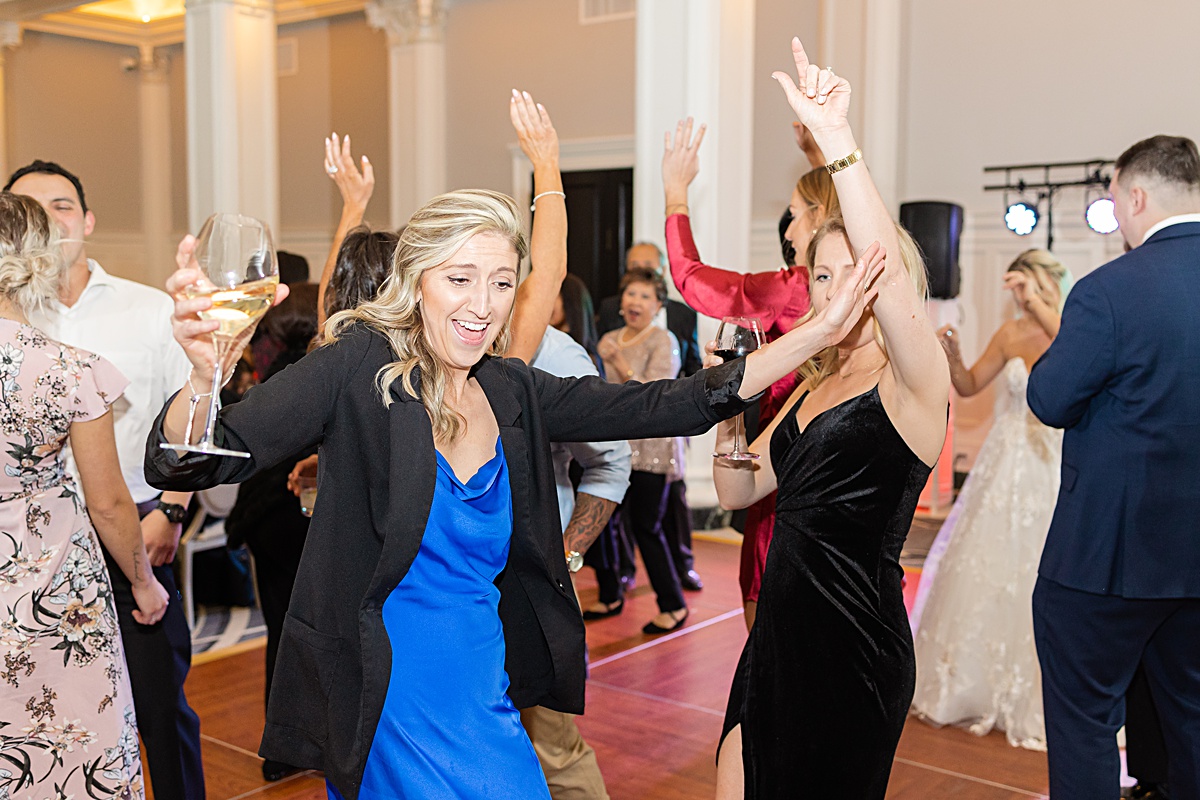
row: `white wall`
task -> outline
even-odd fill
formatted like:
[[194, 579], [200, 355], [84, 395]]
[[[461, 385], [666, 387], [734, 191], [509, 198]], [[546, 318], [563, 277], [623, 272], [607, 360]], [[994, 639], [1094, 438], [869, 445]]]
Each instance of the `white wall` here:
[[508, 99], [513, 88], [527, 90], [548, 108], [561, 140], [632, 135], [634, 128], [634, 20], [579, 25], [578, 3], [573, 0], [476, 0], [451, 4], [449, 8], [446, 34], [447, 128], [447, 176], [449, 188], [475, 187], [512, 192], [511, 161], [507, 145], [517, 140], [508, 117]]
[[[976, 357], [1011, 308], [998, 286], [1003, 269], [1021, 249], [1046, 245], [1043, 226], [1021, 239], [1003, 229], [1003, 195], [981, 191], [983, 184], [1003, 182], [981, 172], [988, 165], [1116, 158], [1130, 143], [1160, 132], [1200, 137], [1200, 100], [1195, 81], [1200, 72], [1200, 53], [1194, 38], [1200, 27], [1200, 4], [1192, 0], [1152, 0], [1134, 6], [1115, 0], [1011, 0], [1005, 3], [965, 3], [960, 0], [906, 0], [899, 194], [902, 200], [951, 200], [968, 209], [962, 256], [963, 344], [968, 361]], [[1083, 225], [1083, 190], [1064, 190], [1056, 202], [1055, 251], [1078, 278], [1121, 252], [1120, 236], [1099, 237]], [[990, 394], [959, 405], [959, 451], [972, 455], [990, 418]]]
[[728, 267], [758, 271], [778, 268], [783, 262], [778, 242], [777, 223], [800, 176], [809, 170], [808, 162], [796, 145], [791, 124], [795, 117], [776, 82], [770, 76], [774, 70], [791, 69], [790, 39], [794, 34], [815, 45], [819, 37], [819, 0], [758, 0], [756, 12], [754, 79], [754, 139], [752, 201], [751, 259], [749, 266], [723, 265]]

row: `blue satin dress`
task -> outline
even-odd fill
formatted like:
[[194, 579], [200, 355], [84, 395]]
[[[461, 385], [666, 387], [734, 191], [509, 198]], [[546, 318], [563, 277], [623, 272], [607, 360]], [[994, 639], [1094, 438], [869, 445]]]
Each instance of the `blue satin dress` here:
[[[498, 440], [495, 456], [464, 484], [438, 452], [436, 488], [420, 550], [409, 571], [384, 603], [383, 618], [393, 653], [389, 688], [364, 773], [359, 800], [526, 800], [551, 798], [537, 758], [517, 712], [506, 693], [510, 682], [504, 668], [505, 644], [498, 611], [499, 591], [494, 581], [507, 563], [512, 529], [511, 489], [503, 451]], [[340, 792], [328, 785], [330, 800], [341, 800]]]

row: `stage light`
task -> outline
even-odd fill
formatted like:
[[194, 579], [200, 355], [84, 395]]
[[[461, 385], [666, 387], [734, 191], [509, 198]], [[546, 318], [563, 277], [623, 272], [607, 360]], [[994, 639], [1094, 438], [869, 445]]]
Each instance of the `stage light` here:
[[1092, 201], [1086, 208], [1085, 217], [1087, 224], [1094, 232], [1107, 235], [1115, 232], [1118, 228], [1118, 223], [1115, 217], [1115, 208], [1112, 199], [1108, 197], [1101, 197]]
[[1036, 203], [1030, 203], [1020, 200], [1008, 206], [1004, 219], [1009, 230], [1021, 236], [1029, 235], [1038, 224], [1039, 216]]

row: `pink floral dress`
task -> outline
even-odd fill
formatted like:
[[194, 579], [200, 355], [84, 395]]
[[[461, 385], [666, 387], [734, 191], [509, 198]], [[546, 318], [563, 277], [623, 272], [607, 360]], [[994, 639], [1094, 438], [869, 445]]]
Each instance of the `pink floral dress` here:
[[97, 537], [75, 483], [65, 471], [62, 451], [72, 423], [101, 418], [129, 384], [113, 365], [98, 356], [60, 344], [33, 327], [0, 318], [0, 657], [0, 798], [144, 798], [144, 792], [133, 703], [109, 579]]

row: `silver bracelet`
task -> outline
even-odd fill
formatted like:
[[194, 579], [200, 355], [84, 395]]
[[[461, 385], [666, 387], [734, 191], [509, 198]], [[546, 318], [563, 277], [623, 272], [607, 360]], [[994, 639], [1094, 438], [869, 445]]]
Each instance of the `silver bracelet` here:
[[188, 386], [191, 391], [191, 397], [195, 400], [205, 397], [211, 397], [212, 392], [202, 393], [198, 393], [192, 382], [192, 378], [194, 374], [194, 368], [191, 368], [187, 377], [187, 382]]
[[565, 201], [566, 196], [564, 192], [560, 191], [552, 191], [541, 192], [534, 197], [530, 207], [530, 211], [536, 211], [536, 204], [539, 199], [546, 196], [556, 195], [564, 198]]

